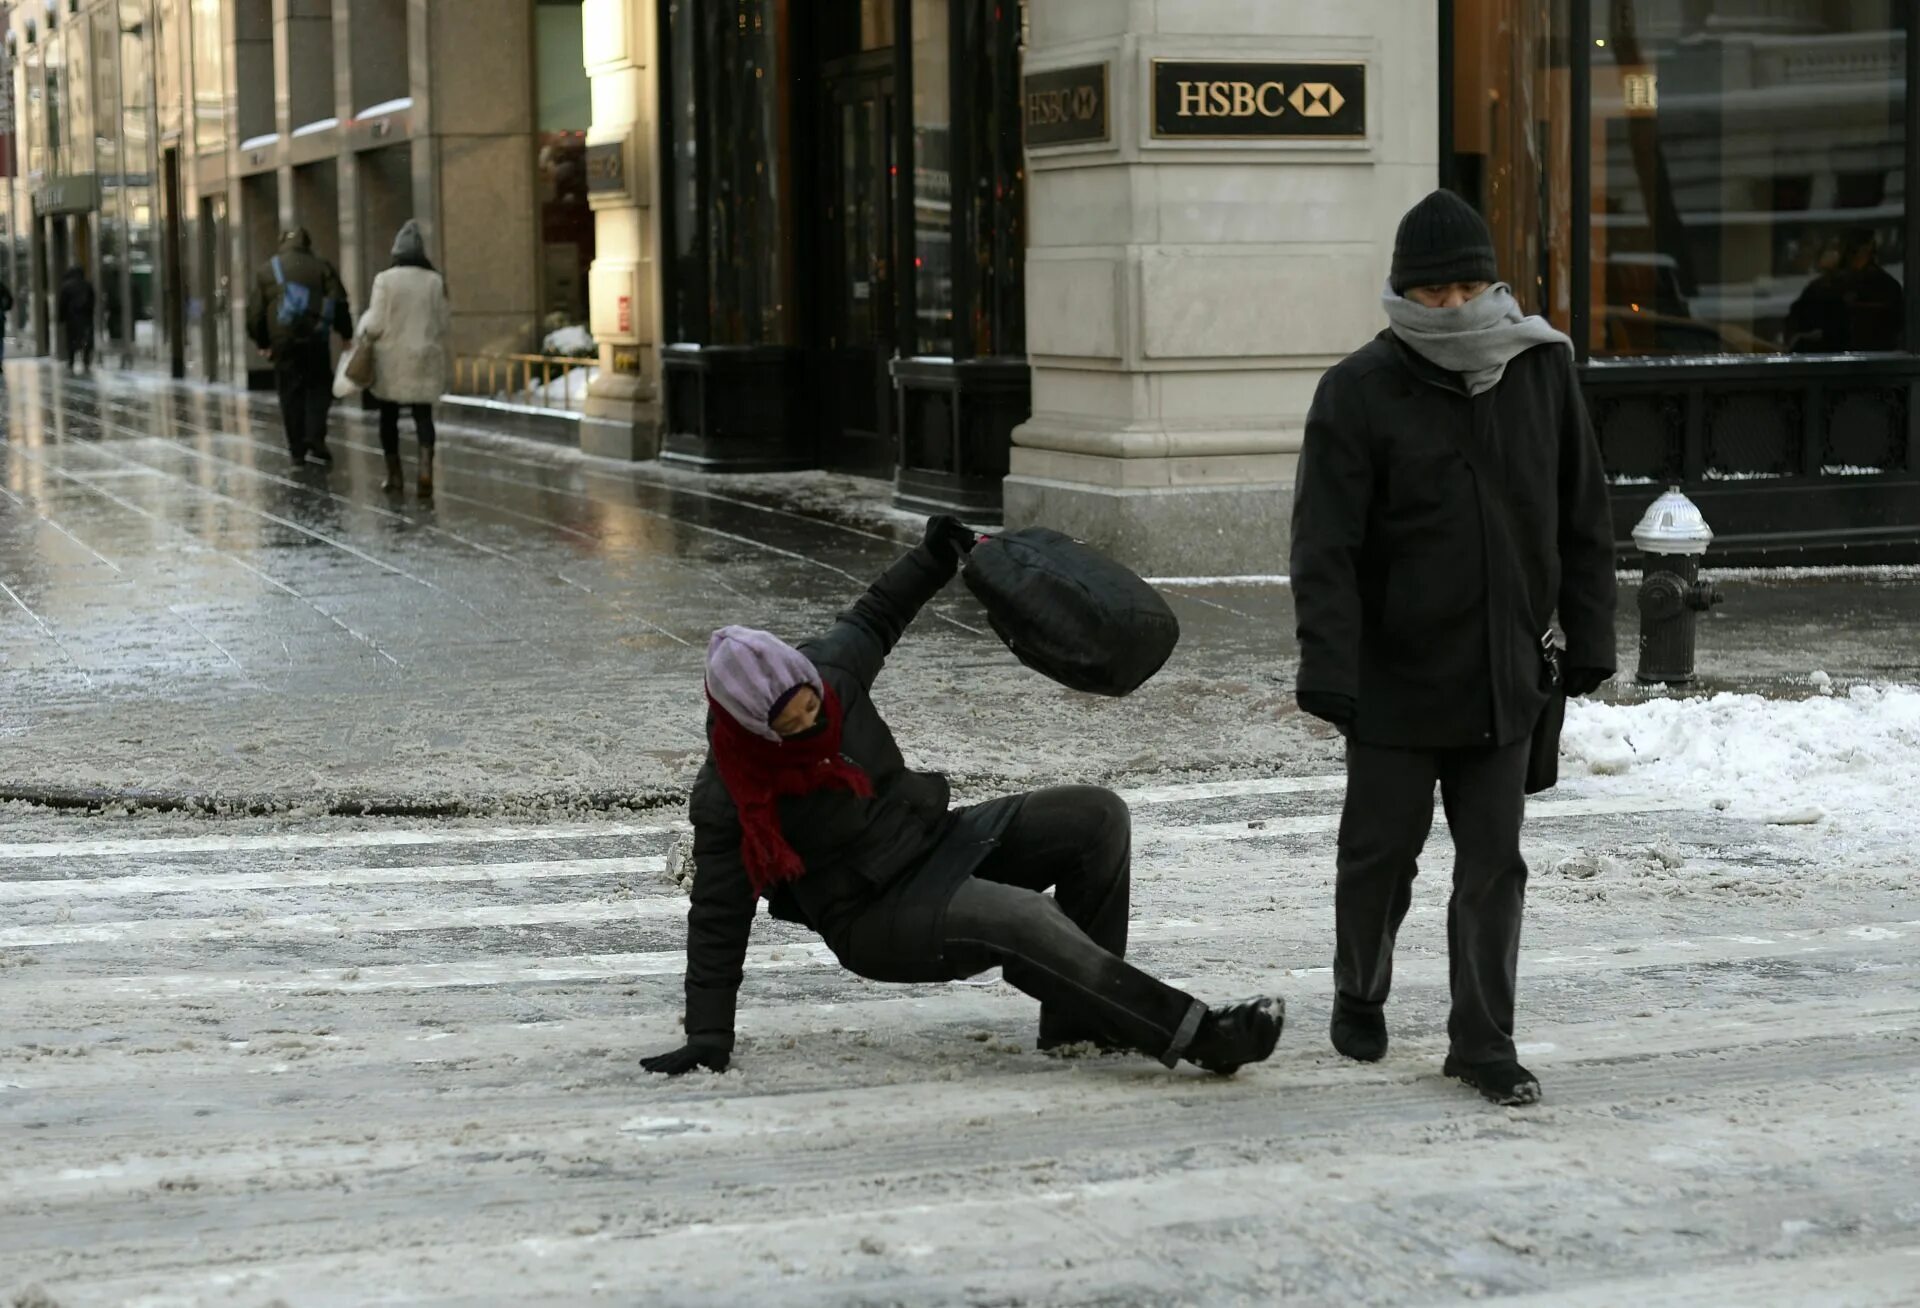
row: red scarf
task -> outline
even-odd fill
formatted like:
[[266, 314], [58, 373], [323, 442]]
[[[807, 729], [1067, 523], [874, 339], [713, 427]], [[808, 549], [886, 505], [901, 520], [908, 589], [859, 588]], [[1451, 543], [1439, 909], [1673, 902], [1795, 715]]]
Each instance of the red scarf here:
[[807, 794], [830, 787], [844, 788], [863, 798], [873, 795], [872, 782], [857, 765], [841, 757], [843, 718], [841, 705], [832, 687], [823, 685], [822, 729], [804, 737], [772, 742], [747, 730], [710, 696], [710, 743], [716, 768], [737, 808], [742, 830], [742, 855], [755, 896], [763, 896], [778, 885], [798, 879], [807, 869], [781, 830], [776, 802], [781, 797]]

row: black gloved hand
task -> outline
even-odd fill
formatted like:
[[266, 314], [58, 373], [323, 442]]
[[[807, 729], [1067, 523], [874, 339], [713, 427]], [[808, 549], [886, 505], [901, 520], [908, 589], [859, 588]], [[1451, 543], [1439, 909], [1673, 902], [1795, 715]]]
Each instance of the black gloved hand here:
[[1357, 713], [1357, 702], [1352, 696], [1331, 692], [1305, 690], [1297, 692], [1296, 701], [1301, 710], [1338, 728], [1344, 729], [1352, 724]]
[[1614, 675], [1611, 670], [1592, 668], [1573, 667], [1567, 670], [1564, 679], [1564, 688], [1569, 697], [1583, 697], [1591, 694]]
[[641, 1067], [648, 1072], [672, 1076], [681, 1075], [702, 1067], [717, 1073], [725, 1072], [730, 1064], [731, 1042], [729, 1038], [705, 1034], [690, 1036], [687, 1043], [679, 1049], [642, 1059]]
[[976, 534], [953, 516], [943, 514], [930, 517], [925, 528], [924, 544], [934, 557], [957, 567], [964, 555], [971, 551], [977, 539]]

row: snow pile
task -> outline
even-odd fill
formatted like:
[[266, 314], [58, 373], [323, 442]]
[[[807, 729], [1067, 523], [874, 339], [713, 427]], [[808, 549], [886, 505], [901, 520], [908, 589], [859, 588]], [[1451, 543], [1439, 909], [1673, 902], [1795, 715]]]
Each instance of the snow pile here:
[[598, 348], [594, 338], [585, 327], [578, 325], [569, 325], [548, 333], [543, 340], [542, 351], [548, 356], [589, 357], [597, 355]]
[[1811, 682], [1822, 692], [1805, 700], [1785, 701], [1748, 694], [1722, 694], [1703, 699], [1659, 699], [1623, 706], [1577, 701], [1570, 704], [1562, 744], [1565, 778], [1592, 773], [1599, 789], [1696, 801], [1744, 818], [1780, 824], [1814, 823], [1829, 815], [1850, 817], [1864, 824], [1911, 826], [1914, 794], [1920, 787], [1920, 687], [1858, 687], [1846, 695], [1830, 694], [1827, 679], [1816, 673]]

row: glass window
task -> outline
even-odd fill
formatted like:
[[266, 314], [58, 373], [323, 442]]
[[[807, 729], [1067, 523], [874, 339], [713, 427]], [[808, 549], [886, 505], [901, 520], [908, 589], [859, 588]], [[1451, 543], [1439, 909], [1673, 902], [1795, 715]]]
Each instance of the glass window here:
[[982, 52], [971, 61], [970, 166], [964, 202], [969, 210], [970, 258], [975, 289], [962, 352], [976, 356], [1025, 355], [1023, 274], [1026, 224], [1022, 104], [1019, 83], [1025, 9], [1007, 5], [968, 6], [966, 48]]
[[224, 77], [224, 43], [220, 0], [192, 0], [193, 97], [194, 135], [197, 149], [203, 152], [220, 152], [226, 149], [226, 105]]
[[1592, 352], [1599, 357], [1898, 350], [1904, 346], [1903, 219], [1907, 197], [1903, 124], [1906, 6], [1891, 0], [1771, 0], [1764, 4], [1701, 3], [1697, 0], [1618, 0], [1594, 7], [1592, 63]]
[[667, 7], [667, 59], [663, 97], [668, 113], [667, 214], [668, 227], [666, 333], [669, 342], [695, 343], [706, 339], [706, 281], [702, 241], [704, 222], [701, 197], [698, 101], [695, 63], [699, 47], [695, 0], [669, 0]]
[[953, 326], [954, 308], [952, 224], [950, 41], [948, 0], [912, 0], [912, 59], [915, 270], [915, 306], [919, 339], [912, 349], [922, 355], [950, 356], [954, 353]]
[[126, 330], [133, 352], [142, 357], [156, 356], [155, 315], [158, 291], [155, 192], [152, 179], [155, 168], [147, 36], [139, 4], [122, 3], [119, 68], [122, 115], [121, 159], [124, 172], [125, 251], [126, 267], [124, 277]]
[[751, 345], [790, 344], [791, 229], [787, 160], [791, 158], [789, 137], [788, 0], [735, 0], [694, 11], [709, 20], [705, 43], [706, 77], [724, 92], [706, 97], [709, 120], [701, 140], [708, 152], [706, 223], [710, 264], [709, 321], [711, 343]]
[[1497, 265], [1527, 312], [1544, 314], [1562, 331], [1570, 329], [1571, 205], [1568, 137], [1570, 77], [1566, 56], [1566, 0], [1455, 0], [1453, 11], [1454, 66], [1452, 70], [1451, 185], [1485, 215], [1495, 239]]
[[65, 76], [64, 81], [67, 135], [64, 145], [64, 171], [74, 174], [93, 172], [93, 138], [95, 121], [92, 110], [92, 79], [88, 57], [88, 26], [84, 16], [74, 16], [67, 21], [59, 35], [65, 50]]
[[156, 103], [159, 130], [165, 135], [182, 131], [180, 73], [182, 65], [182, 13], [179, 0], [155, 0], [155, 23], [159, 40], [159, 51], [155, 67]]

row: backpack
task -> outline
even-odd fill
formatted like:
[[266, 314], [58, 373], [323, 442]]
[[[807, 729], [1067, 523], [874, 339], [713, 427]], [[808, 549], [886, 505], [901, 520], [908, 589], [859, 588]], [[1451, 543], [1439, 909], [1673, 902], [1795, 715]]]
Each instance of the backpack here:
[[1115, 697], [1127, 695], [1154, 675], [1170, 657], [1180, 636], [1177, 618], [1156, 590], [1132, 571], [1081, 542], [1046, 528], [1027, 528], [988, 538], [970, 552], [962, 575], [968, 587], [985, 607], [991, 627], [1023, 664], [1072, 689]]
[[327, 296], [317, 314], [312, 307], [313, 290], [303, 283], [289, 281], [285, 275], [280, 256], [276, 255], [271, 259], [271, 267], [280, 292], [276, 321], [298, 342], [311, 338], [316, 328], [324, 334], [325, 326], [333, 318], [333, 298]]

